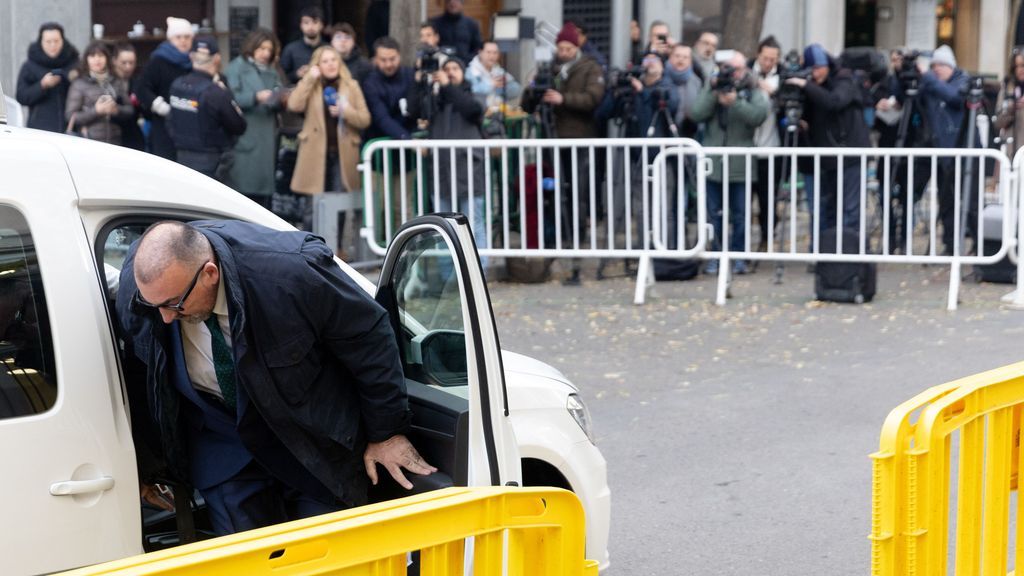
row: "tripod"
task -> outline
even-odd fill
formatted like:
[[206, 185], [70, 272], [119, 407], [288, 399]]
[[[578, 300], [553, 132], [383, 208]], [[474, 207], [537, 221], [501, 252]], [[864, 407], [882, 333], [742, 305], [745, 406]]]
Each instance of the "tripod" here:
[[646, 132], [648, 138], [654, 137], [656, 132], [657, 124], [660, 119], [664, 120], [672, 137], [679, 137], [678, 129], [667, 109], [667, 99], [661, 90], [656, 93], [658, 98], [657, 105], [657, 109], [648, 126]]
[[[966, 131], [966, 146], [968, 150], [974, 149], [977, 136], [977, 118], [979, 110], [984, 110], [982, 78], [971, 78], [971, 84], [965, 103], [968, 113], [965, 117], [966, 126], [961, 126], [961, 135]], [[961, 203], [959, 246], [963, 253], [969, 216], [974, 202], [972, 184], [975, 179], [975, 159], [967, 158], [967, 165], [962, 178], [961, 190], [965, 195], [965, 201]], [[979, 231], [975, 231], [975, 250], [977, 250], [981, 239], [976, 237]], [[979, 190], [979, 194], [983, 191]]]
[[[798, 144], [798, 135], [799, 123], [802, 116], [802, 105], [798, 102], [787, 102], [785, 106], [785, 130], [782, 144], [783, 148], [796, 148]], [[790, 164], [791, 155], [784, 155], [782, 161], [780, 173], [782, 178], [789, 178], [790, 186], [788, 198], [792, 210], [792, 203], [796, 201], [797, 191], [794, 180], [790, 173], [793, 168]], [[774, 284], [781, 284], [784, 271], [784, 262], [780, 260], [775, 262], [774, 273]], [[777, 242], [780, 247], [785, 240], [787, 219], [783, 219], [779, 228], [778, 238]], [[776, 209], [773, 204], [772, 210]]]

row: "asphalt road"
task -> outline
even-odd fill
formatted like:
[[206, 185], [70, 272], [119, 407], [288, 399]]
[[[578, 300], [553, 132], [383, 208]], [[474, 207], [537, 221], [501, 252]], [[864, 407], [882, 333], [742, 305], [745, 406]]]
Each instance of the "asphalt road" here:
[[592, 271], [581, 287], [492, 283], [490, 290], [503, 348], [528, 354], [556, 366], [580, 387], [595, 420], [596, 441], [608, 461], [612, 492], [611, 575], [742, 574], [819, 575], [869, 574], [870, 453], [876, 450], [882, 422], [890, 409], [927, 387], [1023, 359], [1024, 313], [1003, 308], [998, 299], [1010, 286], [965, 283], [958, 312], [945, 311], [948, 267], [881, 267], [877, 300], [861, 306], [812, 302], [813, 276], [793, 264], [781, 286], [773, 285], [768, 271], [735, 278], [732, 300], [724, 308], [713, 305], [714, 279], [704, 276], [689, 282], [656, 284], [643, 307], [632, 305], [633, 279], [594, 280]]

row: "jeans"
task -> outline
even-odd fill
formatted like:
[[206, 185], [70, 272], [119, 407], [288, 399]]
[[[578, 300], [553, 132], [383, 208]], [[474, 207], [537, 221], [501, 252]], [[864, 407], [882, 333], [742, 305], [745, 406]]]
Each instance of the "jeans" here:
[[[735, 252], [742, 252], [745, 248], [745, 182], [729, 182], [729, 228], [728, 251]], [[723, 237], [723, 187], [721, 182], [706, 180], [706, 191], [708, 216], [714, 226], [715, 236], [712, 246], [716, 250], [721, 249]]]

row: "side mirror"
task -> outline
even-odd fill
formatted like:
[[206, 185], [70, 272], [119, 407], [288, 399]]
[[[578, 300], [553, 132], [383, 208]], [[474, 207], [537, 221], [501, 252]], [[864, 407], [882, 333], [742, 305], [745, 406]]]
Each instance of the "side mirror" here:
[[436, 385], [444, 387], [466, 385], [468, 381], [467, 351], [464, 332], [455, 330], [434, 330], [412, 339], [411, 362], [422, 366], [421, 376], [427, 385]]

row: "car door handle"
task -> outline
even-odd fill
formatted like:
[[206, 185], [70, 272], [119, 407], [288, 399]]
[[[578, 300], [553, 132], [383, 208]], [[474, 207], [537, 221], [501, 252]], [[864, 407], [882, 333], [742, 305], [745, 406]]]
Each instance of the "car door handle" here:
[[106, 491], [112, 489], [115, 483], [114, 478], [107, 476], [89, 480], [73, 480], [58, 482], [51, 485], [49, 491], [51, 495], [57, 496], [61, 496], [83, 494]]

